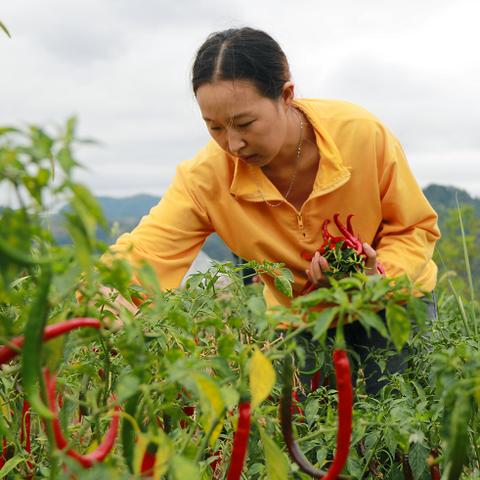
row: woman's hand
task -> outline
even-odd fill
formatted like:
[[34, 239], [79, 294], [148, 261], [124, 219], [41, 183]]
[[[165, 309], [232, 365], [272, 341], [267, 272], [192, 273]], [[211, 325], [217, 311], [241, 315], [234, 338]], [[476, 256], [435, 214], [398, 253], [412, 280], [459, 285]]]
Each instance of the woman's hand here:
[[[104, 297], [109, 298], [115, 297], [110, 306], [103, 305], [103, 309], [113, 313], [114, 318], [112, 319], [105, 315], [103, 319], [108, 329], [114, 332], [121, 330], [123, 326], [123, 322], [120, 317], [121, 308], [124, 308], [134, 314], [138, 311], [137, 307], [122, 296], [114, 289], [102, 285], [100, 287], [100, 291]], [[93, 302], [90, 306], [95, 306]]]
[[314, 285], [321, 287], [329, 287], [329, 279], [324, 273], [330, 270], [327, 260], [317, 251], [314, 255], [311, 261], [309, 269], [305, 270], [309, 281]]
[[[310, 268], [305, 271], [310, 282], [319, 287], [329, 287], [329, 278], [324, 274], [330, 270], [327, 260], [317, 251], [311, 261]], [[377, 275], [378, 273], [377, 266], [378, 268], [377, 256], [376, 252], [368, 243], [364, 242], [363, 245], [363, 249], [367, 257], [365, 264], [365, 275]]]
[[365, 274], [370, 276], [379, 274], [377, 256], [376, 252], [368, 243], [364, 242], [362, 245], [365, 253], [367, 255], [367, 259], [365, 265]]

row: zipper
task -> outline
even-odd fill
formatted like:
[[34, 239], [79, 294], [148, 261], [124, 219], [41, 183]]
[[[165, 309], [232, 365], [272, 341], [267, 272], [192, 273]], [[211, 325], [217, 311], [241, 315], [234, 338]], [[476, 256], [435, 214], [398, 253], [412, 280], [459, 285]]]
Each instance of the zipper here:
[[304, 228], [303, 220], [302, 217], [301, 213], [297, 213], [297, 221], [299, 229], [303, 230]]
[[306, 235], [302, 216], [300, 212], [296, 212], [297, 220], [297, 224], [300, 231], [303, 237], [307, 236]]

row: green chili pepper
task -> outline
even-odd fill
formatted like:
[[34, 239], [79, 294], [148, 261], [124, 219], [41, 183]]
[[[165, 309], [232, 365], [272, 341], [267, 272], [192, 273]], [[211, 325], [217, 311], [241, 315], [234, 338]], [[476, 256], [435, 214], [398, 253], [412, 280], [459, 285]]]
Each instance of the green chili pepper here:
[[29, 314], [25, 328], [24, 336], [25, 340], [22, 352], [22, 362], [23, 386], [25, 397], [33, 410], [43, 417], [51, 419], [53, 416], [51, 412], [41, 399], [40, 394], [39, 384], [41, 377], [41, 351], [44, 331], [48, 316], [49, 309], [48, 296], [52, 274], [50, 268], [45, 268], [41, 273], [36, 297], [34, 298], [30, 308]]
[[472, 402], [469, 394], [460, 390], [457, 397], [451, 416], [449, 438], [447, 453], [447, 480], [455, 480], [459, 479], [462, 473], [463, 467], [467, 460], [468, 448], [469, 442], [468, 433], [472, 409]]
[[[136, 434], [134, 429], [130, 422], [123, 422], [121, 433], [122, 447], [123, 455], [126, 463], [131, 473], [134, 473], [134, 451]], [[125, 406], [125, 412], [129, 415], [135, 418], [136, 412], [140, 398], [140, 394], [138, 393], [130, 398], [127, 402]]]

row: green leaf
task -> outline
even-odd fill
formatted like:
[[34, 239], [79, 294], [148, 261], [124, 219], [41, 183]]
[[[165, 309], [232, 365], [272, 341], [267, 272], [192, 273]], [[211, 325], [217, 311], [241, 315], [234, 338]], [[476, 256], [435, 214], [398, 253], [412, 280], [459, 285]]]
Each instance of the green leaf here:
[[370, 310], [361, 310], [357, 313], [359, 314], [359, 319], [361, 323], [368, 332], [372, 328], [379, 332], [384, 338], [388, 338], [388, 334], [386, 326], [384, 322], [380, 316], [376, 313]]
[[139, 271], [141, 282], [144, 288], [154, 296], [158, 298], [162, 294], [158, 276], [153, 268], [150, 263], [144, 262], [141, 267]]
[[0, 29], [4, 31], [9, 38], [11, 38], [11, 35], [6, 26], [0, 21]]
[[461, 390], [457, 396], [450, 420], [449, 435], [446, 451], [446, 457], [448, 461], [448, 480], [455, 480], [460, 478], [464, 465], [468, 461], [469, 439], [469, 429], [470, 419], [472, 415], [472, 405], [471, 398], [465, 390]]
[[20, 130], [14, 127], [0, 127], [0, 136], [10, 133], [20, 133]]
[[428, 311], [426, 303], [421, 299], [416, 297], [412, 297], [408, 302], [407, 309], [409, 316], [412, 320], [415, 319], [416, 324], [421, 327], [423, 327], [428, 318]]
[[260, 426], [259, 428], [261, 439], [264, 449], [265, 460], [266, 466], [267, 480], [287, 480], [289, 472], [289, 464], [286, 455], [268, 434]]
[[78, 165], [72, 156], [70, 149], [63, 146], [57, 153], [56, 158], [59, 164], [65, 173], [69, 175], [71, 171], [74, 167]]
[[221, 432], [223, 425], [223, 420], [222, 416], [224, 412], [225, 406], [221, 391], [218, 385], [208, 376], [200, 374], [193, 374], [193, 380], [195, 381], [200, 398], [200, 404], [202, 412], [202, 416], [200, 420], [205, 431], [208, 433], [216, 422], [216, 425], [209, 439], [209, 443], [212, 448]]
[[388, 328], [393, 342], [397, 350], [399, 352], [408, 340], [411, 328], [410, 321], [408, 318], [406, 310], [401, 306], [394, 303], [388, 303], [386, 310], [386, 316]]
[[290, 269], [285, 268], [282, 268], [281, 270], [280, 268], [281, 275], [288, 279], [292, 284], [293, 282], [294, 284], [295, 280], [294, 276]]
[[254, 296], [250, 298], [249, 298], [247, 302], [247, 308], [252, 312], [254, 316], [259, 317], [263, 316], [265, 314], [266, 308], [265, 302], [263, 298], [264, 297]]
[[117, 393], [119, 402], [123, 402], [131, 397], [136, 394], [140, 385], [140, 381], [134, 374], [128, 374], [122, 377], [121, 377], [118, 383], [117, 388]]
[[77, 118], [74, 116], [70, 116], [67, 120], [65, 128], [65, 140], [67, 144], [71, 142], [75, 137], [75, 133], [77, 122]]
[[228, 358], [233, 352], [235, 347], [236, 339], [232, 334], [228, 333], [218, 338], [218, 351], [221, 357]]
[[345, 308], [349, 306], [350, 302], [350, 300], [348, 296], [344, 290], [340, 287], [337, 289], [335, 289], [334, 294], [334, 301], [339, 305]]
[[328, 302], [332, 300], [332, 293], [330, 289], [324, 288], [319, 288], [308, 294], [303, 296], [297, 297], [292, 303], [293, 306], [298, 307], [310, 307], [315, 306], [321, 303]]
[[284, 276], [276, 276], [275, 279], [274, 284], [276, 289], [286, 296], [290, 298], [294, 295], [293, 294], [292, 286], [289, 280]]
[[318, 399], [316, 398], [312, 398], [314, 399], [309, 399], [306, 405], [305, 410], [305, 417], [308, 424], [310, 427], [317, 419], [317, 415], [320, 407], [320, 403]]
[[384, 439], [385, 445], [388, 450], [393, 457], [394, 455], [398, 444], [397, 437], [394, 430], [391, 426], [389, 426], [385, 429], [384, 434]]
[[[83, 185], [76, 183], [71, 186], [72, 190], [75, 195], [75, 199], [79, 201], [85, 208], [85, 218], [87, 215], [93, 219], [92, 223], [98, 222], [103, 228], [108, 228], [108, 223], [105, 218], [100, 205], [96, 198], [92, 194], [88, 188]], [[82, 219], [86, 222], [86, 218]]]
[[4, 411], [0, 410], [0, 432], [1, 436], [5, 437], [5, 439], [11, 441], [13, 437], [11, 430], [8, 425], [3, 418], [5, 414], [6, 407], [3, 407]]
[[200, 471], [195, 463], [191, 460], [179, 455], [175, 455], [170, 463], [170, 467], [169, 472], [171, 473], [173, 480], [200, 480], [201, 476]]
[[3, 478], [9, 473], [19, 464], [23, 462], [24, 460], [21, 456], [17, 455], [7, 461], [0, 470], [0, 478]]
[[331, 325], [338, 311], [336, 307], [332, 308], [328, 308], [324, 310], [316, 316], [315, 323], [313, 330], [313, 339], [317, 339], [323, 336]]
[[239, 394], [237, 390], [237, 389], [232, 386], [231, 386], [226, 385], [221, 387], [222, 398], [223, 398], [225, 405], [227, 410], [231, 410], [238, 404], [239, 400]]
[[411, 468], [415, 478], [420, 478], [427, 467], [427, 460], [429, 453], [429, 449], [420, 443], [414, 443], [411, 447], [408, 455]]

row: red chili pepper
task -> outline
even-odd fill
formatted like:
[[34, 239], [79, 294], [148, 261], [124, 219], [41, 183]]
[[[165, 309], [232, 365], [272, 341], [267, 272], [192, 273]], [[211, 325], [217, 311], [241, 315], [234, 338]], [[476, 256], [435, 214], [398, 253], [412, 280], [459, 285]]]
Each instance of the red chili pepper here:
[[[21, 419], [21, 425], [20, 442], [23, 443], [25, 442], [25, 450], [29, 455], [31, 452], [31, 438], [30, 434], [31, 430], [31, 421], [30, 406], [27, 400], [24, 400], [23, 405]], [[26, 465], [31, 472], [33, 469], [33, 463], [28, 460]]]
[[2, 443], [2, 455], [0, 455], [0, 469], [3, 467], [7, 460], [8, 454], [8, 450], [6, 438], [4, 436]]
[[[99, 319], [89, 318], [76, 318], [48, 326], [44, 330], [43, 342], [57, 337], [77, 328], [84, 327], [90, 327], [99, 329], [101, 326]], [[17, 350], [13, 349], [6, 345], [3, 345], [0, 349], [0, 365], [9, 361], [15, 357], [19, 353]], [[23, 348], [24, 340], [23, 335], [12, 339], [10, 343], [19, 349]]]
[[320, 386], [321, 378], [321, 370], [318, 370], [318, 371], [314, 373], [311, 379], [310, 386], [310, 390], [313, 392], [317, 390]]
[[300, 292], [299, 294], [300, 296], [305, 295], [315, 290], [316, 288], [316, 287], [313, 283], [308, 280], [303, 288]]
[[215, 452], [211, 452], [211, 454], [216, 456], [218, 458], [215, 458], [210, 464], [211, 469], [213, 474], [221, 464], [222, 460], [222, 453], [220, 449], [219, 451]]
[[331, 234], [328, 229], [328, 225], [331, 221], [327, 218], [322, 225], [322, 235], [324, 242], [318, 251], [323, 254], [326, 249], [330, 244], [331, 248], [335, 248], [335, 245], [340, 242], [342, 242], [346, 239], [344, 237], [336, 236], [331, 235]]
[[328, 230], [328, 225], [330, 222], [330, 220], [329, 219], [325, 219], [322, 225], [322, 236], [324, 241], [327, 242], [330, 240], [331, 236]]
[[441, 480], [441, 474], [439, 466], [435, 461], [438, 457], [438, 452], [436, 449], [432, 449], [430, 453], [429, 464], [430, 462], [430, 469], [431, 479], [434, 480]]
[[412, 470], [410, 465], [409, 460], [408, 454], [405, 454], [397, 452], [396, 455], [396, 459], [402, 462], [403, 472], [405, 480], [414, 480], [414, 478]]
[[346, 463], [350, 447], [352, 424], [353, 393], [349, 363], [346, 351], [337, 348], [333, 355], [338, 395], [338, 428], [336, 450], [335, 456], [331, 465], [327, 472], [315, 468], [304, 456], [294, 438], [292, 424], [292, 391], [293, 365], [291, 356], [287, 355], [284, 362], [282, 395], [280, 409], [281, 427], [288, 450], [291, 457], [301, 470], [315, 478], [321, 478], [328, 480], [346, 478], [340, 474]]
[[298, 393], [294, 390], [292, 393], [292, 406], [291, 408], [292, 414], [296, 413], [301, 416], [304, 416], [304, 412], [302, 408], [300, 406], [300, 401]]
[[30, 441], [30, 430], [31, 426], [30, 411], [29, 412], [30, 407], [28, 401], [24, 399], [23, 405], [21, 419], [20, 443], [26, 442], [25, 445], [25, 450], [30, 453], [31, 444]]
[[146, 477], [150, 477], [152, 476], [156, 460], [157, 445], [151, 442], [149, 442], [146, 449], [142, 459], [141, 467], [140, 472], [141, 472], [141, 476]]
[[349, 214], [347, 217], [347, 229], [353, 236], [354, 234], [354, 233], [352, 225], [351, 220], [354, 215], [355, 214]]
[[[182, 409], [185, 415], [189, 417], [193, 417], [195, 413], [195, 407], [193, 406], [184, 406]], [[180, 422], [180, 427], [183, 429], [187, 428], [188, 424], [188, 421], [184, 419], [181, 419]]]
[[302, 251], [301, 253], [301, 257], [306, 260], [309, 261], [311, 261], [313, 259], [313, 255], [309, 254], [308, 252]]
[[[96, 463], [103, 461], [113, 448], [118, 433], [120, 416], [119, 417], [120, 406], [114, 405], [114, 413], [110, 425], [101, 444], [93, 451], [85, 455], [80, 454], [71, 448], [67, 449], [65, 453], [76, 460], [85, 468], [90, 468]], [[48, 406], [54, 416], [52, 423], [55, 439], [58, 449], [63, 450], [67, 448], [68, 442], [62, 432], [58, 415], [55, 397], [56, 397], [56, 374], [51, 374], [45, 367], [44, 374], [47, 393]]]
[[240, 480], [241, 474], [245, 458], [247, 452], [250, 430], [250, 422], [251, 412], [250, 399], [246, 400], [241, 400], [239, 404], [239, 416], [237, 429], [234, 436], [231, 459], [229, 469], [227, 475], [227, 480]]
[[354, 248], [359, 255], [363, 252], [363, 248], [362, 244], [358, 238], [353, 235], [339, 220], [339, 212], [334, 215], [334, 221], [337, 227], [344, 236], [347, 244], [352, 248]]
[[338, 396], [338, 418], [339, 422], [338, 427], [336, 453], [333, 461], [324, 479], [335, 479], [342, 471], [346, 463], [350, 447], [352, 428], [353, 392], [349, 360], [346, 351], [342, 349], [336, 349], [333, 354], [333, 361], [335, 369], [336, 381]]
[[382, 264], [377, 260], [376, 262], [377, 266], [377, 273], [378, 273], [382, 275], [386, 275], [385, 269], [384, 268]]
[[[348, 249], [353, 249], [360, 258], [367, 259], [367, 255], [364, 250], [363, 245], [360, 239], [356, 237], [353, 231], [352, 220], [353, 214], [347, 215], [347, 226], [343, 225], [339, 219], [339, 213], [334, 213], [334, 220], [337, 227], [344, 236], [334, 236], [329, 232], [328, 227], [330, 220], [326, 218], [322, 225], [322, 235], [324, 242], [316, 251], [328, 258], [328, 254], [338, 246], [343, 250]], [[309, 281], [307, 281], [299, 295], [305, 295], [318, 288]], [[311, 261], [314, 256], [304, 251], [300, 254], [306, 261]], [[385, 269], [377, 259], [377, 272], [385, 276]], [[362, 264], [357, 257], [355, 269]]]

